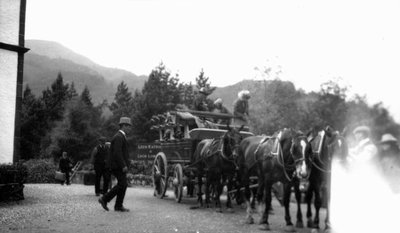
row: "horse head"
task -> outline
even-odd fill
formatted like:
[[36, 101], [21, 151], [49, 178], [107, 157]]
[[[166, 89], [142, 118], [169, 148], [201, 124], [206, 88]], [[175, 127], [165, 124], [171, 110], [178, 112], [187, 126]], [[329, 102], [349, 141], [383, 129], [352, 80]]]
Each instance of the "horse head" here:
[[231, 128], [228, 123], [227, 128], [227, 132], [222, 136], [223, 146], [223, 152], [228, 158], [233, 159], [237, 158], [238, 154], [238, 149], [243, 138], [240, 132], [243, 129], [244, 125], [243, 125], [238, 129], [234, 127], [232, 128]]
[[294, 165], [295, 169], [295, 176], [301, 179], [307, 178], [309, 175], [311, 170], [312, 148], [310, 144], [306, 135], [299, 131], [296, 131], [292, 129], [285, 129], [283, 133], [282, 148], [285, 154], [285, 148], [289, 148], [289, 158]]
[[336, 158], [340, 160], [345, 160], [348, 152], [348, 146], [346, 141], [344, 137], [337, 131], [335, 131], [332, 127], [328, 126], [326, 128], [319, 131], [315, 134], [313, 133], [309, 135], [310, 140], [313, 150], [313, 165], [320, 170], [326, 172], [330, 171], [330, 164], [332, 159]]

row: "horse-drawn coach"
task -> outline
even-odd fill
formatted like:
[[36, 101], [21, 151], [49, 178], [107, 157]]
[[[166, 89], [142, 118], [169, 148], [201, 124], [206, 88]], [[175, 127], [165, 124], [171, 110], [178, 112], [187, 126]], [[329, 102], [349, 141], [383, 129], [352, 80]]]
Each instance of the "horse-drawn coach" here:
[[[153, 124], [152, 129], [159, 131], [159, 139], [150, 144], [146, 144], [145, 148], [152, 148], [157, 152], [154, 158], [152, 175], [153, 179], [154, 195], [159, 198], [164, 198], [168, 188], [172, 188], [174, 192], [176, 201], [180, 202], [183, 196], [184, 186], [188, 195], [193, 196], [193, 193], [195, 185], [202, 182], [201, 176], [205, 174], [199, 168], [200, 163], [207, 159], [196, 157], [195, 153], [200, 143], [204, 139], [218, 139], [226, 137], [229, 132], [236, 132], [243, 138], [253, 135], [247, 126], [225, 125], [214, 123], [221, 119], [231, 123], [234, 116], [230, 114], [226, 114], [187, 110], [183, 111], [170, 111], [164, 114], [153, 116], [152, 120]], [[223, 150], [229, 149], [226, 143], [225, 148], [219, 148]], [[138, 148], [140, 155], [141, 144]], [[220, 145], [225, 145], [222, 141]], [[213, 153], [209, 150], [209, 154]]]

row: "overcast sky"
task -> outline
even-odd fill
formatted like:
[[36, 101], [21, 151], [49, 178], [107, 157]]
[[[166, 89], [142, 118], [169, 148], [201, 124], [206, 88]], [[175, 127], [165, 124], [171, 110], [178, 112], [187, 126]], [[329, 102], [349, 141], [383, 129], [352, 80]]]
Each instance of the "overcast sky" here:
[[[339, 78], [341, 83], [350, 87], [350, 92], [368, 96], [370, 103], [382, 101], [400, 123], [399, 89], [395, 82], [400, 76], [400, 1], [297, 1], [231, 1], [203, 0], [198, 1], [182, 0], [178, 1], [162, 0], [115, 0], [111, 1], [73, 0], [27, 0], [26, 27], [26, 39], [39, 39], [56, 41], [101, 65], [125, 69], [139, 75], [143, 74], [147, 75], [162, 61], [174, 73], [178, 73], [181, 81], [194, 82], [202, 67], [214, 86], [223, 86], [230, 85], [245, 79], [274, 78], [276, 72], [282, 80], [290, 80], [298, 87], [307, 91], [318, 90], [321, 83]], [[256, 68], [273, 67], [271, 77], [264, 76]]]

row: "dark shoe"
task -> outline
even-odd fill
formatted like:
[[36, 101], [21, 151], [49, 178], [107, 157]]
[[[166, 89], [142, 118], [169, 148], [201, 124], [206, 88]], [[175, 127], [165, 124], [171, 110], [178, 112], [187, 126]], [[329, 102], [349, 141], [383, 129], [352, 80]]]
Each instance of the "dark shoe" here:
[[100, 193], [97, 193], [94, 195], [99, 196], [100, 196]]
[[124, 207], [115, 207], [114, 210], [116, 211], [125, 212], [129, 212], [129, 209], [128, 209]]
[[98, 201], [101, 205], [106, 211], [110, 211], [109, 210], [107, 206], [107, 203], [102, 199], [104, 198], [99, 198]]

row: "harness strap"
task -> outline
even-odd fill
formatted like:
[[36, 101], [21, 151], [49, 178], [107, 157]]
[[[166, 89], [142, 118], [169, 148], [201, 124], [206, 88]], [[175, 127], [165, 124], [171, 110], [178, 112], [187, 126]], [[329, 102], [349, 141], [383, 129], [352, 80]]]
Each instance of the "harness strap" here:
[[292, 178], [294, 177], [290, 178], [286, 170], [286, 168], [285, 163], [281, 146], [280, 141], [281, 136], [281, 132], [276, 136], [278, 137], [270, 137], [269, 139], [275, 138], [274, 149], [276, 147], [277, 147], [277, 151], [275, 152], [270, 152], [271, 156], [269, 157], [274, 157], [275, 155], [277, 159], [277, 163], [282, 167], [283, 171], [284, 174], [286, 179], [290, 182], [294, 179]]
[[329, 173], [332, 171], [330, 170], [324, 169], [319, 166], [313, 161], [311, 161], [313, 166], [317, 168], [319, 170], [323, 172]]

